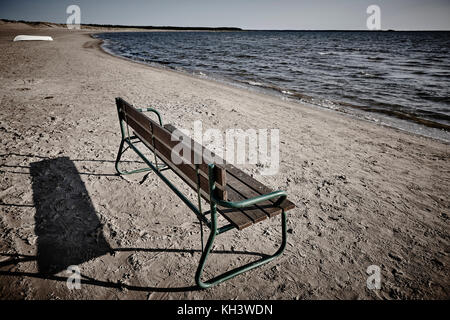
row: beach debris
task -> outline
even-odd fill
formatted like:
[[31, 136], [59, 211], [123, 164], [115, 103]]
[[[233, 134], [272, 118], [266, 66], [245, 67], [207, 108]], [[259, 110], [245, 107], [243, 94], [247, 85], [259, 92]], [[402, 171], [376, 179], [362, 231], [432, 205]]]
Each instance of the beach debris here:
[[13, 41], [15, 42], [18, 41], [37, 41], [35, 40], [44, 41], [53, 41], [52, 37], [48, 36], [41, 36], [23, 35], [19, 35], [15, 37]]
[[444, 262], [441, 261], [436, 258], [434, 258], [430, 261], [434, 264], [439, 267], [443, 267], [445, 266]]
[[392, 259], [397, 261], [400, 262], [403, 260], [402, 257], [401, 257], [398, 255], [392, 253], [388, 253], [388, 256]]

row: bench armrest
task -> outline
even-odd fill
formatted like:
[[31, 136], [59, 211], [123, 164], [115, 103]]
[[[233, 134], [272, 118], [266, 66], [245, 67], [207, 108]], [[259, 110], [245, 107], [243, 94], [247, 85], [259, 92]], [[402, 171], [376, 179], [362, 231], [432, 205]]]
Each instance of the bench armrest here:
[[232, 202], [215, 199], [212, 195], [211, 197], [213, 201], [217, 204], [223, 207], [230, 208], [243, 208], [248, 207], [263, 201], [269, 200], [275, 198], [279, 198], [274, 204], [274, 206], [278, 206], [282, 204], [283, 202], [287, 197], [287, 193], [284, 191], [279, 190], [281, 191], [276, 191], [263, 195], [248, 199], [236, 202]]
[[135, 109], [139, 112], [152, 112], [156, 114], [158, 118], [159, 122], [159, 123], [162, 127], [162, 120], [161, 116], [159, 112], [153, 108], [137, 108]]

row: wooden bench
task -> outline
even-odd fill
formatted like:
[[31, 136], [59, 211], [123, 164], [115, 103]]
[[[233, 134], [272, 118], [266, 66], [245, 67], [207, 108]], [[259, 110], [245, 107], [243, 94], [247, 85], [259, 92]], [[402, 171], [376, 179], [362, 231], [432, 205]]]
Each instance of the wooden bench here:
[[[202, 231], [202, 253], [195, 277], [197, 285], [202, 288], [207, 288], [229, 279], [237, 275], [273, 260], [283, 252], [286, 245], [287, 234], [286, 227], [286, 211], [295, 208], [294, 204], [286, 199], [287, 195], [285, 191], [273, 191], [247, 174], [225, 161], [218, 161], [217, 156], [215, 162], [204, 155], [205, 148], [169, 124], [163, 126], [160, 114], [154, 108], [137, 109], [122, 99], [116, 98], [117, 107], [122, 137], [115, 165], [118, 174], [129, 174], [147, 171], [153, 171], [165, 182], [211, 231], [204, 249]], [[216, 236], [227, 231], [235, 229], [241, 230], [271, 217], [281, 214], [282, 241], [280, 248], [273, 254], [227, 272], [207, 281], [201, 280], [204, 267]], [[130, 171], [122, 171], [119, 166], [122, 154], [129, 149], [133, 150], [146, 163], [147, 167]], [[166, 170], [171, 170], [193, 189], [197, 192], [197, 206], [190, 200], [162, 173]], [[153, 153], [153, 162], [136, 145], [141, 143]], [[221, 214], [229, 223], [218, 227], [217, 212]], [[181, 143], [188, 154], [172, 152], [175, 147]], [[209, 204], [209, 210], [203, 211], [201, 207], [201, 197]], [[151, 112], [157, 116], [157, 122], [146, 116], [143, 112]], [[186, 159], [200, 159], [196, 165]]]

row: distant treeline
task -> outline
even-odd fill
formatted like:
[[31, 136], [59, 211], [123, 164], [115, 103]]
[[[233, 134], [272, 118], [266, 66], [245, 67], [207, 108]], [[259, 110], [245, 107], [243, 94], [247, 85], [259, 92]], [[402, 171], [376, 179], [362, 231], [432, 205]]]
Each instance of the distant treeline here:
[[[135, 29], [158, 30], [193, 30], [216, 31], [242, 31], [242, 28], [232, 27], [188, 27], [166, 26], [141, 26], [123, 25], [101, 24], [81, 24], [81, 26], [88, 27], [113, 28]], [[0, 19], [6, 22], [15, 22], [28, 24], [36, 26], [42, 24], [50, 24], [62, 26], [65, 26], [65, 24], [57, 23], [46, 22], [36, 21], [12, 20], [6, 19]]]
[[241, 28], [233, 27], [187, 27], [165, 26], [137, 26], [117, 25], [113, 25], [91, 24], [82, 24], [82, 26], [102, 27], [107, 28], [134, 28], [154, 30], [192, 30], [225, 31], [242, 31], [242, 29]]

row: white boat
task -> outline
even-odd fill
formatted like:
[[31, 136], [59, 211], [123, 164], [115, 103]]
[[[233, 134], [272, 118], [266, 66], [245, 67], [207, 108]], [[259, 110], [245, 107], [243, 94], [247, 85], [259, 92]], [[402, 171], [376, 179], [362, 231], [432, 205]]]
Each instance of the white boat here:
[[32, 40], [49, 41], [53, 41], [52, 37], [48, 36], [41, 36], [23, 35], [19, 35], [15, 37], [13, 41], [27, 41]]

